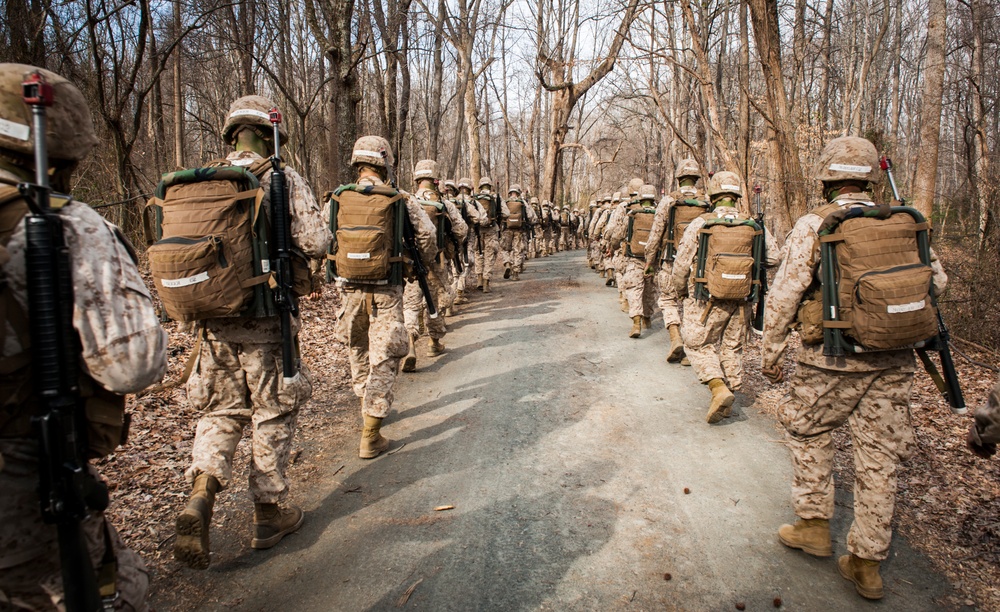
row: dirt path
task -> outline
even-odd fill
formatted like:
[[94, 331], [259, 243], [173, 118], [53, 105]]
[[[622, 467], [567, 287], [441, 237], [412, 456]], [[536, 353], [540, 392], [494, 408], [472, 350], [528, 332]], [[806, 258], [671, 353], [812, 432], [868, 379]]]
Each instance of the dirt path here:
[[[445, 355], [431, 360], [422, 350], [417, 373], [402, 375], [397, 391], [397, 413], [387, 421], [386, 435], [407, 444], [399, 453], [366, 463], [356, 458], [356, 432], [341, 438], [294, 496], [308, 511], [304, 528], [268, 552], [245, 551], [202, 572], [183, 571], [176, 579], [197, 581], [210, 593], [196, 604], [161, 591], [153, 599], [158, 609], [321, 610], [417, 609], [424, 610], [664, 610], [732, 610], [742, 601], [748, 610], [772, 609], [777, 596], [788, 610], [853, 610], [866, 605], [836, 571], [835, 559], [820, 560], [783, 548], [774, 537], [778, 526], [793, 519], [789, 498], [790, 463], [773, 420], [738, 400], [736, 415], [721, 426], [710, 427], [702, 420], [708, 393], [689, 368], [664, 364], [666, 334], [659, 319], [640, 341], [626, 338], [630, 322], [618, 309], [615, 292], [585, 266], [582, 250], [531, 262], [520, 283], [498, 280], [494, 294], [476, 297], [452, 323]], [[881, 610], [932, 610], [950, 587], [899, 537], [884, 570], [887, 592]], [[844, 554], [850, 496], [838, 490], [838, 519], [834, 523], [835, 554]]]

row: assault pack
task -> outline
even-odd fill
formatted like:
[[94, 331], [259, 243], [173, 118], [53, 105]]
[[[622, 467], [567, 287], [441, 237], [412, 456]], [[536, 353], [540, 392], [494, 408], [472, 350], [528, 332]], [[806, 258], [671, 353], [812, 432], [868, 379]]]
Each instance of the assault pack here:
[[680, 241], [686, 229], [694, 219], [700, 216], [710, 209], [709, 202], [691, 198], [677, 198], [669, 208], [666, 231], [664, 237], [663, 261], [673, 261]]
[[[843, 206], [832, 203], [813, 212], [824, 219], [819, 231], [821, 264], [822, 336], [824, 354], [836, 356], [852, 353], [917, 348], [936, 350], [940, 341], [936, 300], [933, 293], [929, 226], [918, 210], [903, 206]], [[816, 337], [803, 339], [818, 344]]]
[[[277, 315], [269, 284], [271, 277], [268, 216], [261, 206], [264, 195], [258, 178], [270, 169], [270, 160], [263, 159], [248, 167], [236, 166], [225, 160], [214, 161], [204, 167], [168, 173], [163, 176], [147, 206], [147, 239], [152, 242], [147, 251], [152, 275], [166, 315], [175, 320], [188, 321], [245, 315], [261, 317]], [[308, 273], [298, 277], [308, 282]]]
[[648, 239], [652, 227], [656, 209], [649, 207], [639, 207], [629, 211], [626, 238], [626, 256], [643, 259], [645, 258]]
[[564, 211], [560, 211], [559, 218], [559, 225], [562, 227], [569, 227], [570, 223], [570, 215], [568, 211], [562, 210]]
[[764, 243], [763, 229], [752, 219], [744, 217], [735, 209], [721, 217], [713, 213], [704, 215], [705, 225], [699, 232], [699, 237], [694, 282], [694, 298], [698, 300], [725, 300], [756, 301], [760, 287], [761, 259]]
[[522, 229], [526, 224], [524, 208], [525, 204], [523, 200], [517, 199], [510, 199], [506, 201], [509, 211], [509, 215], [506, 224], [508, 229]]
[[386, 285], [402, 285], [404, 281], [403, 235], [407, 212], [403, 194], [391, 186], [346, 184], [341, 186], [330, 195], [329, 227], [334, 237], [327, 258], [326, 278], [328, 282], [337, 281], [353, 284]]
[[500, 199], [493, 194], [480, 192], [475, 195], [476, 199], [480, 201], [480, 204], [486, 212], [488, 219], [486, 226], [489, 227], [498, 224], [501, 214]]

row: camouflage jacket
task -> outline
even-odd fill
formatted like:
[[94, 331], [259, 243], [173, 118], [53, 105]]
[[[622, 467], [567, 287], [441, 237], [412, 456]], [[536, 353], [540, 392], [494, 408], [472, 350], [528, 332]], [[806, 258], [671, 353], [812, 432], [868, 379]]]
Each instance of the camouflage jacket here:
[[441, 197], [435, 191], [428, 189], [417, 190], [416, 199], [439, 201], [444, 204], [445, 210], [451, 223], [451, 233], [459, 243], [465, 240], [469, 230], [468, 224], [466, 223], [457, 207], [450, 199]]
[[[818, 230], [824, 218], [812, 213], [808, 213], [797, 221], [788, 237], [784, 249], [785, 258], [775, 277], [766, 299], [762, 352], [762, 366], [769, 368], [780, 362], [787, 346], [787, 337], [796, 321], [798, 309], [814, 280], [818, 283], [820, 255]], [[803, 345], [798, 352], [798, 362], [834, 371], [865, 372], [896, 368], [912, 372], [915, 368], [913, 350], [887, 351], [837, 357], [825, 357], [821, 345]], [[946, 288], [947, 276], [932, 249], [933, 286], [936, 294], [941, 295]], [[843, 205], [873, 205], [872, 200], [864, 194], [852, 193], [833, 200]]]
[[[647, 268], [657, 265], [656, 258], [661, 257], [665, 243], [670, 209], [676, 201], [687, 198], [707, 200], [707, 196], [696, 187], [680, 187], [679, 189], [663, 197], [657, 206], [653, 221], [647, 241], [647, 245], [656, 245], [653, 249], [647, 248], [645, 257]], [[670, 267], [673, 262], [664, 262], [664, 266]]]

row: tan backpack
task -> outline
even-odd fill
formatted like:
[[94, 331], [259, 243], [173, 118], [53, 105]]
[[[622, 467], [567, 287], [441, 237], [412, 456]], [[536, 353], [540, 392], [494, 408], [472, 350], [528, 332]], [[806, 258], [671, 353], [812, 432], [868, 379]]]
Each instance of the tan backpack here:
[[924, 346], [938, 336], [937, 308], [933, 295], [928, 226], [919, 213], [906, 207], [872, 206], [845, 207], [833, 203], [814, 212], [825, 219], [820, 228], [822, 290], [825, 315], [823, 329], [840, 330], [838, 343], [855, 352], [860, 348], [867, 351], [890, 350]]
[[682, 193], [674, 193], [677, 197], [669, 209], [666, 230], [663, 237], [664, 248], [663, 249], [663, 261], [673, 261], [679, 244], [687, 228], [693, 220], [705, 213], [709, 208], [708, 202], [692, 198], [682, 198]]
[[511, 199], [506, 201], [509, 211], [509, 215], [507, 221], [507, 228], [512, 229], [519, 229], [525, 226], [524, 219], [524, 201], [517, 199]]
[[627, 242], [626, 253], [629, 257], [645, 259], [648, 239], [652, 227], [655, 214], [655, 208], [642, 207], [644, 208], [637, 208], [629, 212], [629, 216], [627, 234], [626, 238]]
[[152, 275], [166, 314], [172, 319], [186, 321], [246, 315], [271, 316], [276, 314], [268, 285], [270, 278], [269, 228], [267, 216], [261, 206], [264, 194], [259, 185], [258, 174], [269, 168], [269, 160], [262, 160], [250, 168], [229, 165], [228, 161], [220, 160], [205, 167], [169, 173], [164, 175], [147, 207], [153, 216], [152, 238], [156, 239], [147, 251]]
[[760, 260], [763, 244], [763, 232], [754, 220], [741, 215], [735, 208], [732, 213], [720, 218], [713, 212], [701, 216], [707, 221], [699, 233], [699, 245], [696, 258], [695, 283], [694, 297], [699, 300], [715, 299], [728, 300], [755, 301], [760, 285]]
[[379, 186], [350, 184], [339, 187], [331, 196], [329, 227], [335, 237], [328, 256], [327, 281], [337, 280], [351, 284], [400, 285], [404, 282], [404, 258], [402, 254], [402, 240], [405, 209], [404, 195], [388, 185]]

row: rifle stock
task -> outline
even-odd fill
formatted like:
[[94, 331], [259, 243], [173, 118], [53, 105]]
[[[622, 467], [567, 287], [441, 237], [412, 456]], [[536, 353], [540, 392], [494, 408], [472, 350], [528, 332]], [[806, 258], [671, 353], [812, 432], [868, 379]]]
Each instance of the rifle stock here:
[[765, 234], [762, 243], [760, 269], [760, 288], [752, 322], [753, 329], [762, 333], [764, 328], [764, 316], [765, 300], [768, 289], [768, 284], [766, 270], [764, 270], [764, 263], [767, 259], [766, 229], [764, 211], [761, 200], [761, 187], [759, 184], [754, 186], [756, 212], [757, 212], [755, 220]]

